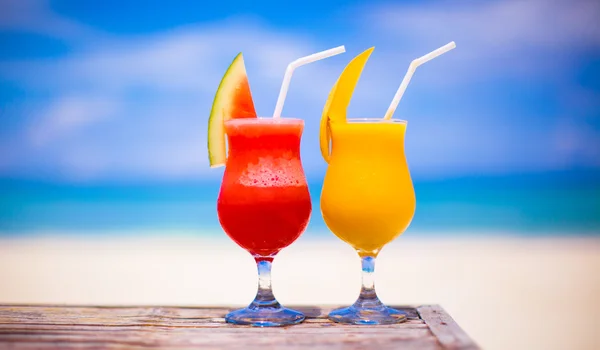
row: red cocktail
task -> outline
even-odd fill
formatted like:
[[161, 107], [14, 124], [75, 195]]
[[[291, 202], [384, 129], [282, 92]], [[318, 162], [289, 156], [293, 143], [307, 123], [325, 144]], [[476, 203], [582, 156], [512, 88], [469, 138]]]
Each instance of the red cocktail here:
[[250, 118], [246, 119], [233, 119], [225, 122], [229, 151], [217, 205], [219, 220], [224, 230], [232, 240], [251, 253], [257, 262], [259, 271], [259, 288], [256, 298], [248, 308], [235, 311], [227, 315], [227, 322], [265, 326], [283, 325], [300, 322], [305, 318], [301, 313], [281, 307], [272, 294], [270, 283], [270, 272], [272, 259], [280, 250], [295, 241], [306, 228], [311, 212], [311, 202], [305, 176], [300, 159], [300, 141], [304, 124], [302, 120], [294, 119], [267, 119]]
[[258, 259], [270, 259], [280, 250], [295, 241], [306, 228], [311, 212], [310, 197], [300, 159], [300, 140], [303, 129], [303, 121], [294, 119], [266, 119], [250, 118], [232, 120], [225, 123], [225, 129], [228, 137], [229, 153], [217, 206], [220, 223], [228, 236]]

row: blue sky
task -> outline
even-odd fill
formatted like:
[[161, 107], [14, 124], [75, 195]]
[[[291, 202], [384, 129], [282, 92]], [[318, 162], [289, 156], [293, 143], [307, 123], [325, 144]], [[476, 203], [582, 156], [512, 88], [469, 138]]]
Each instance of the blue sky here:
[[232, 58], [243, 51], [258, 114], [268, 116], [272, 113], [286, 65], [297, 57], [344, 44], [348, 52], [296, 70], [282, 115], [306, 120], [302, 151], [306, 174], [317, 176], [326, 171], [318, 147], [318, 121], [329, 90], [349, 60], [372, 45], [376, 47], [357, 87], [349, 112], [350, 117], [380, 117], [384, 113], [411, 60], [454, 39], [458, 48], [418, 69], [394, 117], [409, 120], [406, 143], [407, 155], [413, 176], [440, 178], [468, 175], [525, 173], [580, 169], [600, 170], [600, 25], [595, 20], [600, 10], [599, 1], [536, 0], [524, 1], [304, 1], [293, 5], [270, 1], [255, 5], [247, 1], [220, 2], [176, 1], [62, 1], [0, 0], [0, 177], [78, 181], [219, 179], [223, 170], [209, 170], [205, 146], [207, 119], [216, 87]]

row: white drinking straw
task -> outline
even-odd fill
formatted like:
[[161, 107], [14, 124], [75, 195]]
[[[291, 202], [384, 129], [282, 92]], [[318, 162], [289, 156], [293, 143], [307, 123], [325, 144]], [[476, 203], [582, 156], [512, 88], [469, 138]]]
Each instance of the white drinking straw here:
[[412, 61], [409, 66], [408, 70], [402, 81], [400, 86], [395, 95], [384, 117], [384, 119], [388, 120], [392, 118], [392, 116], [396, 109], [417, 67], [455, 48], [456, 46], [455, 42], [453, 41], [435, 50]]
[[275, 118], [280, 118], [284, 103], [290, 83], [293, 72], [295, 69], [303, 65], [327, 58], [336, 55], [340, 54], [345, 52], [345, 48], [343, 45], [338, 47], [323, 51], [307, 56], [297, 59], [289, 64], [286, 70], [278, 98], [273, 116]]

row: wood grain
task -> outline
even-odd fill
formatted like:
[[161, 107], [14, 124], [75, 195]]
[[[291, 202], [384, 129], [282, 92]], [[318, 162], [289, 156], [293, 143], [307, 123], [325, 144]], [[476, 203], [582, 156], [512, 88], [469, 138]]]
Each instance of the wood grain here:
[[[469, 339], [457, 325], [441, 331], [434, 318], [428, 323], [419, 316], [422, 308], [400, 307], [408, 313], [409, 319], [402, 324], [370, 327], [337, 324], [329, 321], [326, 316], [333, 307], [295, 307], [307, 314], [307, 320], [299, 325], [276, 328], [257, 328], [245, 326], [234, 326], [226, 323], [223, 318], [232, 307], [113, 307], [29, 305], [0, 305], [0, 348], [19, 349], [137, 349], [149, 348], [174, 349], [253, 349], [261, 348], [312, 349], [328, 348], [349, 350], [370, 348], [379, 349], [464, 349], [456, 346]], [[436, 310], [434, 314], [444, 320], [451, 320], [440, 307], [423, 307], [423, 314], [427, 316]], [[450, 332], [460, 332], [453, 337], [446, 333]]]
[[475, 350], [479, 348], [447, 313], [438, 305], [428, 305], [416, 308], [419, 315], [443, 347], [445, 349]]

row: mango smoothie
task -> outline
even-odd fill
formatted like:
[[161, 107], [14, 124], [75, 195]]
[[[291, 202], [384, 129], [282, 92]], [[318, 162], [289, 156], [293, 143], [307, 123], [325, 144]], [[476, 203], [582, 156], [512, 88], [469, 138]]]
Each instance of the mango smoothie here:
[[406, 321], [408, 317], [405, 312], [385, 306], [379, 299], [375, 290], [374, 275], [375, 261], [381, 249], [405, 231], [412, 220], [416, 207], [416, 198], [406, 158], [404, 145], [407, 122], [391, 118], [416, 67], [454, 48], [456, 44], [452, 42], [413, 61], [384, 117], [365, 119], [347, 119], [347, 110], [357, 83], [374, 48], [366, 49], [349, 62], [331, 89], [321, 117], [319, 141], [322, 157], [328, 165], [321, 195], [321, 212], [326, 225], [336, 236], [353, 247], [361, 257], [362, 285], [359, 297], [351, 306], [332, 310], [327, 317], [334, 322], [349, 324], [372, 325], [394, 324]]
[[415, 195], [404, 151], [404, 138], [407, 125], [405, 121], [376, 119], [350, 119], [341, 121], [330, 121], [330, 129], [332, 146], [328, 169], [324, 181], [321, 199], [321, 208], [324, 221], [335, 235], [355, 248], [361, 256], [376, 256], [383, 246], [396, 238], [409, 226], [415, 211], [416, 203]]

